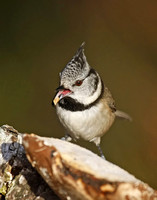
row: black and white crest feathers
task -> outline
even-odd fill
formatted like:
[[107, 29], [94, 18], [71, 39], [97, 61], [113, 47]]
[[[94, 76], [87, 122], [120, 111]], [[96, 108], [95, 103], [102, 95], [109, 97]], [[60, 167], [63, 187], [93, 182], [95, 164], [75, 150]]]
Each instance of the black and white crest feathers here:
[[82, 43], [82, 44], [77, 51], [75, 55], [71, 60], [65, 67], [61, 73], [61, 79], [75, 79], [79, 77], [80, 78], [84, 78], [80, 76], [82, 76], [82, 75], [86, 76], [88, 73], [90, 69], [90, 67], [86, 59], [86, 57], [84, 53], [84, 47], [85, 43]]

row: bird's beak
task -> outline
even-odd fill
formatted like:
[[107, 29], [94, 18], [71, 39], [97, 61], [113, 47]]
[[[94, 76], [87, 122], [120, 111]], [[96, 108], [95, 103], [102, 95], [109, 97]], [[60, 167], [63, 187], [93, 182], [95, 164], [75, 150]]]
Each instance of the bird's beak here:
[[71, 93], [71, 91], [67, 89], [63, 89], [63, 88], [61, 85], [60, 87], [55, 90], [58, 91], [56, 95], [53, 100], [54, 105], [55, 105], [64, 97]]

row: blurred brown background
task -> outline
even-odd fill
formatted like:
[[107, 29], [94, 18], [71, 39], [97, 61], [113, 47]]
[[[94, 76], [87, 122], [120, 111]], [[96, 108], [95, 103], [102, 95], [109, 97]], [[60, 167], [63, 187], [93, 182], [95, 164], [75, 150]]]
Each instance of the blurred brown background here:
[[[118, 108], [127, 112], [134, 118], [132, 123], [125, 121], [117, 120], [114, 125], [107, 134], [103, 137], [101, 145], [108, 160], [122, 167], [132, 173], [138, 178], [146, 182], [153, 187], [157, 189], [157, 0], [148, 1], [144, 0], [123, 0], [115, 1], [102, 0], [98, 1], [47, 0], [29, 1], [5, 1], [1, 2], [0, 11], [0, 125], [8, 124], [13, 126], [21, 132], [25, 132], [60, 138], [64, 135], [64, 130], [57, 119], [55, 111], [51, 104], [59, 79], [58, 75], [65, 65], [72, 57], [82, 42], [86, 41], [85, 51], [89, 64], [97, 70], [101, 75], [106, 84], [112, 92]], [[86, 142], [79, 141], [80, 144], [97, 152], [95, 146]]]

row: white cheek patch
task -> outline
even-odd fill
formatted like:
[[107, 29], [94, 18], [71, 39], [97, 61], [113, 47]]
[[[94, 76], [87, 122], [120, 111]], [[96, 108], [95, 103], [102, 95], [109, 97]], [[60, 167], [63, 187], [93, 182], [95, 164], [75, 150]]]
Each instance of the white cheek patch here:
[[[100, 96], [102, 91], [102, 86], [103, 88], [102, 83], [100, 78], [98, 75], [98, 82], [96, 90], [92, 93], [91, 87], [93, 87], [91, 84], [89, 88], [85, 85], [90, 84], [90, 82], [88, 83], [89, 82], [85, 82], [82, 84], [80, 90], [79, 88], [75, 91], [74, 89], [74, 94], [73, 92], [70, 96], [75, 99], [80, 103], [85, 104], [83, 105], [88, 105], [92, 103]], [[82, 87], [83, 86], [85, 87]]]

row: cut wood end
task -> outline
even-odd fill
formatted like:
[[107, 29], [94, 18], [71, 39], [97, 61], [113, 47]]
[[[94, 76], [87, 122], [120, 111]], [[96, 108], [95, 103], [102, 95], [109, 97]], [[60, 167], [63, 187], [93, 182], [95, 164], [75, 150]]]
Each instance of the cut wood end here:
[[[146, 184], [145, 184], [134, 177], [127, 172], [117, 166], [113, 165], [107, 161], [103, 160], [91, 152], [91, 153], [87, 150], [76, 145], [56, 139], [40, 137], [35, 135], [23, 134], [23, 144], [25, 148], [27, 157], [31, 163], [38, 171], [44, 179], [56, 193], [61, 199], [69, 198], [77, 200], [85, 199], [90, 200], [94, 199], [101, 200], [108, 198], [109, 199], [129, 199], [134, 198], [139, 200], [142, 199], [157, 199], [157, 192], [155, 191]], [[102, 171], [104, 168], [105, 172], [99, 172], [98, 170]], [[96, 167], [91, 167], [95, 165], [99, 165]], [[83, 154], [83, 160], [82, 157], [82, 152]], [[116, 178], [115, 173], [117, 176]]]

